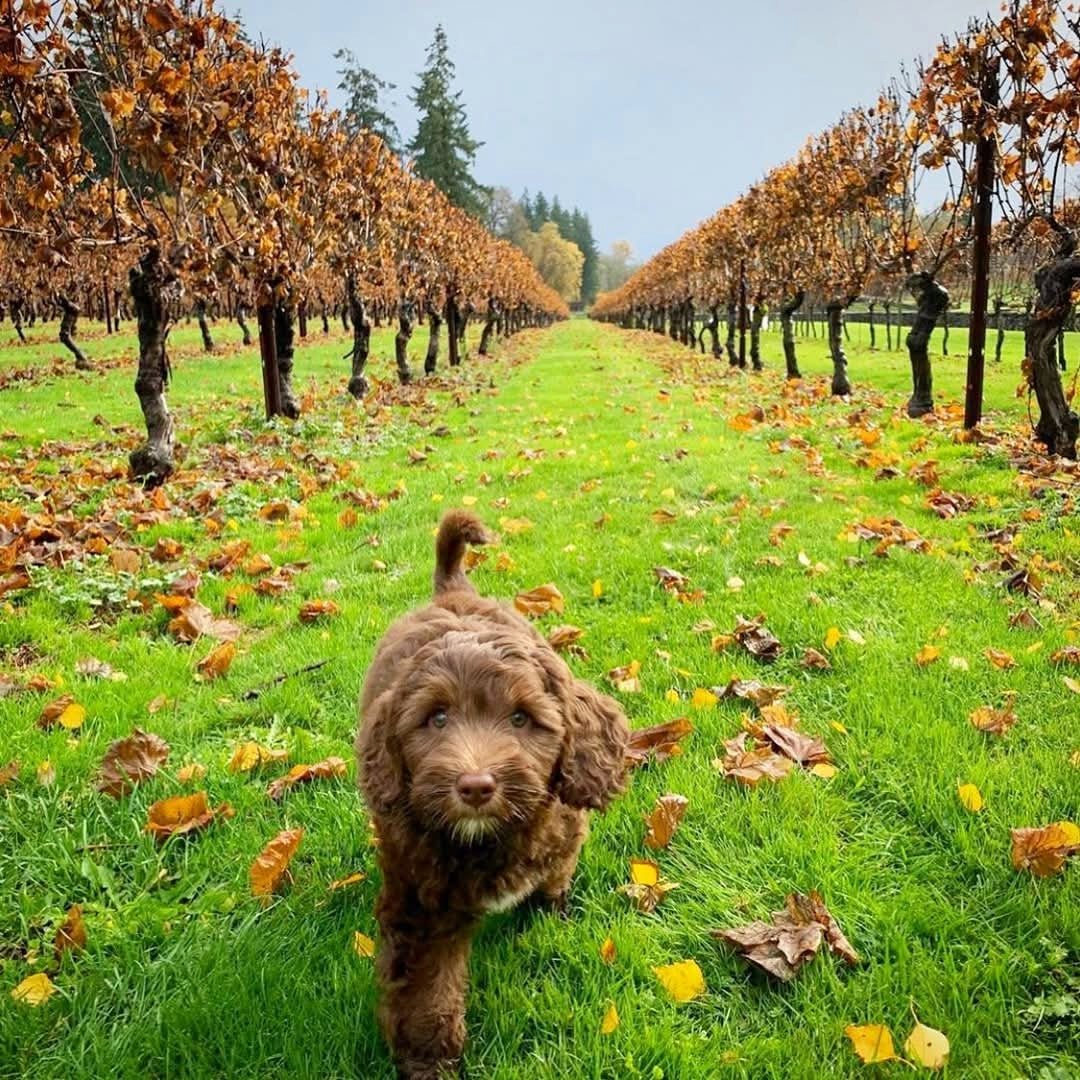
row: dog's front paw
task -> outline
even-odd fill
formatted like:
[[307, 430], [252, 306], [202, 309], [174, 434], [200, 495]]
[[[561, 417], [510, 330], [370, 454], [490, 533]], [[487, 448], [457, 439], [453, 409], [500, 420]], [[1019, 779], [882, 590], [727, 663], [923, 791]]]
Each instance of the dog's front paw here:
[[459, 1063], [450, 1061], [409, 1061], [399, 1064], [398, 1069], [399, 1080], [455, 1080], [460, 1074]]

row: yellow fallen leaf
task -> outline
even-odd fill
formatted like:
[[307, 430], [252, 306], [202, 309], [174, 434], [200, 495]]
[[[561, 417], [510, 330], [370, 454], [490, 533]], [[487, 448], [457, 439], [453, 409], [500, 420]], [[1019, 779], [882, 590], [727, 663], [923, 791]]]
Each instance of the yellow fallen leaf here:
[[659, 881], [659, 868], [657, 863], [650, 859], [630, 859], [630, 872], [631, 880], [634, 884], [650, 886], [656, 885]]
[[1063, 682], [1068, 689], [1075, 694], [1080, 694], [1080, 681], [1069, 676], [1063, 676]]
[[830, 721], [831, 727], [838, 732], [845, 735], [849, 734], [848, 729], [843, 724], [835, 720]]
[[835, 649], [842, 637], [841, 631], [837, 627], [833, 626], [828, 628], [825, 636], [824, 643], [825, 648], [829, 650]]
[[600, 1028], [601, 1034], [608, 1035], [614, 1032], [618, 1027], [620, 1022], [618, 1013], [615, 1004], [611, 1002], [602, 1020]]
[[821, 778], [828, 779], [835, 777], [838, 773], [837, 767], [827, 762], [819, 762], [811, 767], [809, 771], [812, 774]]
[[58, 722], [65, 728], [69, 730], [78, 730], [83, 724], [86, 717], [86, 708], [80, 704], [74, 702], [65, 707], [58, 718]]
[[609, 935], [600, 946], [600, 955], [603, 962], [610, 965], [616, 960], [616, 947], [613, 940]]
[[362, 958], [369, 958], [374, 956], [375, 950], [375, 942], [369, 937], [358, 931], [353, 934], [353, 947], [356, 954]]
[[604, 589], [602, 581], [599, 579], [595, 579], [592, 585], [592, 596], [598, 600], [603, 595]]
[[653, 968], [655, 974], [670, 996], [677, 1002], [686, 1002], [702, 995], [706, 990], [703, 975], [697, 963], [691, 959], [669, 965]]
[[46, 973], [41, 972], [25, 977], [11, 992], [12, 1000], [34, 1007], [44, 1004], [58, 989]]
[[980, 791], [975, 784], [958, 784], [958, 796], [963, 806], [970, 811], [976, 813], [982, 810], [984, 805], [984, 801]]
[[733, 576], [727, 579], [726, 586], [729, 591], [739, 591], [743, 589], [745, 584], [744, 580], [737, 576]]
[[935, 1070], [943, 1068], [947, 1061], [950, 1048], [948, 1038], [940, 1031], [917, 1022], [914, 1027], [905, 1044], [905, 1049], [910, 1059], [926, 1068]]
[[925, 645], [915, 654], [915, 661], [918, 666], [926, 666], [936, 661], [941, 656], [941, 651], [938, 647], [931, 645]]
[[860, 646], [865, 645], [865, 638], [858, 630], [852, 629], [847, 632], [848, 639], [853, 643]]
[[366, 879], [366, 874], [362, 872], [355, 872], [343, 878], [331, 882], [327, 889], [332, 892], [347, 887], [360, 882]]
[[717, 696], [709, 690], [704, 688], [698, 688], [694, 690], [691, 700], [691, 703], [694, 708], [704, 708], [711, 707], [717, 704], [718, 700]]
[[896, 1059], [896, 1055], [892, 1038], [889, 1029], [882, 1025], [875, 1024], [862, 1026], [848, 1026], [844, 1031], [852, 1042], [854, 1050], [864, 1063], [869, 1064], [878, 1063]]
[[665, 693], [665, 700], [671, 703], [677, 703], [681, 700], [678, 691], [673, 688], [669, 688]]

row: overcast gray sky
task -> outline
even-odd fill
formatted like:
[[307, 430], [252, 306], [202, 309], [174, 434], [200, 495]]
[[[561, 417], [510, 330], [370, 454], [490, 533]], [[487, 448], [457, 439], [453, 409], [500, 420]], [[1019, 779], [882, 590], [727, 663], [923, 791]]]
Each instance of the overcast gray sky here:
[[628, 239], [638, 257], [647, 257], [736, 196], [765, 171], [795, 153], [807, 135], [830, 124], [845, 108], [872, 99], [903, 62], [930, 53], [942, 34], [959, 30], [988, 6], [971, 0], [812, 0], [550, 0], [525, 4], [484, 0], [222, 0], [223, 10], [239, 10], [250, 31], [293, 52], [303, 84], [336, 92], [334, 51], [350, 47], [363, 65], [397, 85], [395, 116], [406, 140], [416, 127], [408, 97], [437, 21], [444, 24], [474, 137], [486, 142], [477, 157], [476, 176], [484, 184], [541, 190], [588, 212], [601, 248]]

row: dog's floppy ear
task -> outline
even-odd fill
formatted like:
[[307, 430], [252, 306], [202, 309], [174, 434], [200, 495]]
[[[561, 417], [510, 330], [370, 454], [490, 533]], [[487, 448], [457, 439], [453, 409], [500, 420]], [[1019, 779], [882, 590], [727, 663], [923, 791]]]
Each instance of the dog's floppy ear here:
[[560, 688], [566, 729], [560, 760], [556, 770], [553, 790], [565, 805], [581, 808], [602, 810], [624, 789], [626, 778], [625, 754], [628, 738], [628, 730], [624, 714], [616, 701], [571, 676]]
[[405, 792], [405, 776], [400, 751], [393, 728], [394, 695], [392, 690], [379, 695], [365, 711], [357, 738], [359, 769], [359, 784], [365, 798], [372, 810], [390, 811], [400, 804]]

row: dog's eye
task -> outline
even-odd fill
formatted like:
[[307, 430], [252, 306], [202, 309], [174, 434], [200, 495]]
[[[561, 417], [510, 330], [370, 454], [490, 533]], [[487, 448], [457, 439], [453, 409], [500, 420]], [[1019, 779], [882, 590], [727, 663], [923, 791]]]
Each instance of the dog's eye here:
[[429, 716], [427, 721], [428, 725], [438, 728], [444, 728], [448, 720], [448, 715], [445, 709], [438, 709]]
[[511, 715], [511, 722], [514, 727], [518, 728], [522, 728], [528, 725], [531, 721], [530, 715], [524, 710], [518, 709]]

